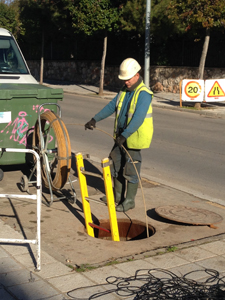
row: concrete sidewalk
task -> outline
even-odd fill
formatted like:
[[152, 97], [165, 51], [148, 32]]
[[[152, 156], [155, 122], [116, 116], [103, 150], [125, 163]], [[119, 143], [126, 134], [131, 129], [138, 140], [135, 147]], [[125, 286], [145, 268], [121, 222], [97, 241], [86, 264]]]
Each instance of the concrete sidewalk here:
[[[148, 221], [156, 230], [155, 234], [149, 238], [135, 241], [123, 241], [119, 243], [87, 236], [84, 230], [80, 191], [78, 182], [74, 183], [78, 200], [74, 205], [63, 201], [56, 201], [50, 208], [42, 204], [42, 241], [41, 272], [35, 272], [36, 256], [36, 246], [30, 245], [0, 244], [0, 299], [8, 300], [15, 299], [28, 300], [51, 299], [57, 300], [74, 299], [147, 299], [146, 295], [151, 299], [157, 295], [159, 299], [178, 299], [200, 299], [204, 297], [210, 299], [225, 299], [224, 290], [224, 282], [221, 278], [225, 275], [225, 205], [217, 204], [164, 185], [151, 182], [145, 177], [144, 192], [148, 204], [147, 211]], [[28, 201], [10, 202], [6, 199], [0, 203], [1, 210], [0, 233], [0, 238], [23, 238], [35, 232], [33, 225], [35, 221], [35, 204]], [[214, 227], [204, 226], [197, 226], [179, 223], [157, 216], [153, 208], [168, 205], [180, 205], [182, 199], [182, 205], [206, 210], [221, 216], [223, 220]], [[0, 187], [1, 193], [23, 194], [18, 188], [21, 170], [6, 172]], [[163, 93], [157, 93], [154, 98], [153, 106], [182, 110], [179, 106], [179, 95]], [[143, 213], [142, 196], [140, 189], [138, 189], [136, 208], [126, 214], [118, 213], [118, 219], [146, 221]], [[65, 92], [96, 96], [99, 88], [85, 85], [50, 85], [54, 87], [63, 88]], [[224, 103], [219, 103], [207, 109], [198, 111], [184, 109], [188, 111], [202, 114], [204, 110], [209, 116], [224, 118]], [[107, 207], [91, 204], [93, 216], [102, 219], [107, 217]], [[97, 181], [88, 183], [89, 196], [98, 199], [102, 196], [102, 187], [96, 188]], [[111, 99], [116, 93], [106, 90], [104, 98]], [[89, 167], [99, 168], [98, 164], [89, 161]], [[72, 165], [72, 175], [75, 179], [75, 167]]]
[[[163, 292], [163, 286], [161, 286], [161, 298], [160, 298], [160, 282], [166, 287], [169, 283], [171, 292], [175, 293], [173, 299], [179, 299], [179, 291], [182, 292], [182, 285], [189, 286], [188, 289], [190, 297], [185, 299], [224, 299], [224, 280], [219, 281], [225, 274], [225, 236], [221, 236], [218, 240], [209, 240], [204, 244], [196, 245], [172, 252], [167, 251], [166, 253], [135, 260], [107, 266], [79, 273], [71, 269], [55, 259], [48, 253], [42, 250], [42, 268], [40, 272], [34, 272], [34, 263], [31, 256], [32, 251], [26, 246], [4, 245], [0, 245], [0, 299], [8, 300], [17, 299], [25, 300], [52, 299], [56, 300], [71, 299], [93, 299], [98, 295], [97, 299], [146, 299], [142, 295], [158, 294], [158, 299], [167, 299]], [[17, 233], [9, 226], [0, 221], [0, 230], [6, 234], [10, 238], [23, 237]], [[197, 288], [201, 291], [206, 298], [197, 298]], [[183, 290], [183, 294], [187, 297], [188, 293]], [[209, 291], [213, 285], [213, 291]], [[188, 278], [192, 282], [187, 282]], [[191, 290], [195, 287], [195, 291]], [[35, 253], [33, 246], [32, 249]]]

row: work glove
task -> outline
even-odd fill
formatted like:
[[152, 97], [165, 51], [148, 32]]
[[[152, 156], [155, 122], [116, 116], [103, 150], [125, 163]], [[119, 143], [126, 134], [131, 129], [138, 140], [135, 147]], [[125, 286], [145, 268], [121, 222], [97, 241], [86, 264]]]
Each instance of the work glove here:
[[116, 142], [119, 147], [121, 147], [126, 140], [126, 138], [122, 135], [121, 135], [116, 138]]
[[96, 121], [93, 117], [90, 121], [85, 124], [85, 130], [87, 129], [94, 130], [92, 129], [96, 127], [95, 124], [96, 126]]

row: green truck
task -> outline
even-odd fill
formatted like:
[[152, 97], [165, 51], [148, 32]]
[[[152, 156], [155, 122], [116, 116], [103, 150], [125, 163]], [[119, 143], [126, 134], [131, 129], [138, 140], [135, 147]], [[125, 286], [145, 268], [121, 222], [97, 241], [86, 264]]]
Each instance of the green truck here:
[[[32, 133], [38, 117], [37, 113], [39, 105], [46, 103], [56, 103], [63, 100], [63, 89], [53, 89], [43, 85], [40, 85], [33, 76], [32, 76], [20, 49], [13, 35], [6, 29], [0, 28], [0, 148], [19, 148], [24, 149], [32, 147]], [[0, 152], [0, 167], [4, 165], [15, 165], [27, 163], [29, 159], [24, 153], [16, 153], [4, 152], [4, 150]], [[47, 105], [40, 108], [44, 111], [50, 109], [56, 112], [57, 110], [57, 105]], [[3, 178], [3, 174], [1, 171], [0, 180]]]

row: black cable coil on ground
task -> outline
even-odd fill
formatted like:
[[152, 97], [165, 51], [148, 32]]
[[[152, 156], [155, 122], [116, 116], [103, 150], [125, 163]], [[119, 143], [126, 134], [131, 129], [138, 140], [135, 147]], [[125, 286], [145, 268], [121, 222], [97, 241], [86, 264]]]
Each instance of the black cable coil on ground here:
[[[219, 272], [215, 270], [209, 269], [192, 271], [180, 277], [170, 271], [161, 269], [153, 269], [143, 270], [137, 270], [134, 276], [124, 278], [112, 276], [107, 278], [106, 279], [107, 284], [98, 285], [74, 289], [68, 292], [67, 295], [73, 299], [81, 300], [102, 299], [107, 299], [107, 295], [114, 293], [120, 297], [129, 297], [133, 296], [135, 300], [145, 300], [149, 299], [154, 300], [166, 300], [170, 299], [177, 300], [225, 300], [225, 276], [220, 276]], [[191, 276], [201, 272], [201, 274], [203, 279], [199, 282], [191, 279]], [[102, 291], [95, 293], [94, 288], [102, 288]], [[79, 297], [85, 295], [85, 297]], [[89, 295], [87, 296], [87, 291]]]

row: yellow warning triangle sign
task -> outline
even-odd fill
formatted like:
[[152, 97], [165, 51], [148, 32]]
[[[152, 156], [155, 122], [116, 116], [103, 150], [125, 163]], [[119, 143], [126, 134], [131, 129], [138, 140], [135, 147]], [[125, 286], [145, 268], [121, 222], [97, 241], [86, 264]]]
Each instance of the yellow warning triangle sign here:
[[224, 97], [225, 95], [225, 94], [219, 83], [216, 80], [215, 82], [207, 96], [208, 97]]

